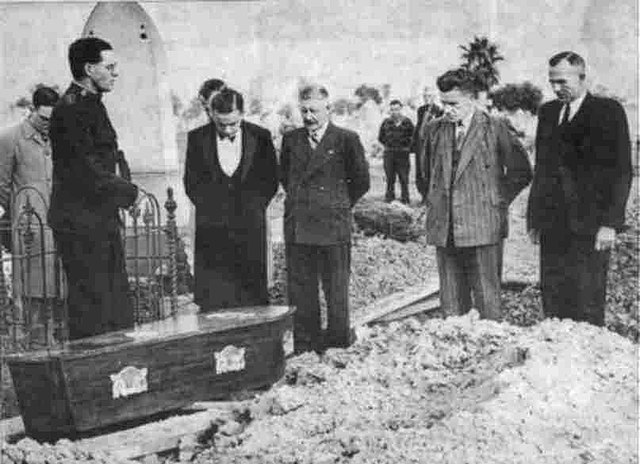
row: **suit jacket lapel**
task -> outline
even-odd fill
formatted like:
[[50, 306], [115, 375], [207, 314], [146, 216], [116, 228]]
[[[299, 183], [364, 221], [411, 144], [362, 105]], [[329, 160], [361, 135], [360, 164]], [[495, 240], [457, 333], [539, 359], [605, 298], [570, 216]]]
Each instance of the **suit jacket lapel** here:
[[203, 133], [202, 147], [203, 153], [204, 158], [208, 163], [213, 172], [218, 172], [216, 171], [217, 161], [217, 149], [216, 132], [214, 124], [211, 122], [205, 126], [205, 130]]
[[556, 100], [555, 102], [555, 106], [553, 112], [553, 116], [552, 121], [554, 129], [555, 128], [559, 127], [560, 115], [561, 112], [564, 105], [560, 100]]
[[474, 154], [479, 148], [486, 130], [485, 123], [482, 112], [476, 111], [473, 116], [465, 137], [461, 150], [460, 158], [454, 179], [454, 183], [458, 181], [462, 173], [471, 160]]
[[441, 157], [440, 163], [442, 163], [442, 167], [444, 183], [444, 190], [449, 191], [451, 186], [452, 164], [451, 153], [455, 137], [454, 130], [455, 132], [454, 125], [443, 120], [442, 120], [438, 129], [434, 131], [434, 138], [433, 145], [436, 149], [435, 156]]
[[330, 122], [323, 136], [315, 150], [311, 149], [308, 139], [304, 141], [309, 147], [310, 158], [305, 170], [304, 177], [308, 177], [315, 171], [321, 167], [332, 158], [334, 151], [332, 148], [336, 135], [335, 127]]
[[254, 134], [248, 131], [243, 121], [242, 126], [242, 144], [241, 151], [242, 149], [241, 166], [241, 180], [243, 183], [252, 165], [257, 144]]
[[583, 120], [585, 116], [588, 112], [588, 108], [591, 103], [592, 99], [591, 95], [588, 91], [580, 107], [574, 116], [569, 122], [569, 126], [578, 125]]
[[298, 129], [293, 140], [291, 167], [291, 174], [290, 176], [292, 184], [299, 184], [304, 178], [311, 155], [311, 148], [306, 136], [306, 130], [302, 129]]

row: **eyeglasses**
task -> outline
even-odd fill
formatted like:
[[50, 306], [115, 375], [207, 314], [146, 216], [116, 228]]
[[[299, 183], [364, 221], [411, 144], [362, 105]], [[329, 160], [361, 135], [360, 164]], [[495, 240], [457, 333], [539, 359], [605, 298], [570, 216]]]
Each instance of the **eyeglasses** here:
[[101, 66], [105, 69], [110, 73], [113, 74], [116, 70], [116, 63], [110, 63], [105, 65], [104, 62], [100, 62], [96, 63], [91, 63], [92, 66]]

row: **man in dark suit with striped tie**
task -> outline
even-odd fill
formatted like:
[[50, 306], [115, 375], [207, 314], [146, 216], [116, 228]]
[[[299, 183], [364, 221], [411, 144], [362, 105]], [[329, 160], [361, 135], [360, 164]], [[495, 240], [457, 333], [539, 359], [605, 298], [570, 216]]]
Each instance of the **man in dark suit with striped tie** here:
[[[346, 347], [354, 340], [350, 328], [348, 298], [350, 267], [351, 207], [369, 190], [370, 178], [362, 144], [357, 133], [336, 126], [330, 122], [328, 92], [324, 87], [313, 85], [302, 88], [299, 93], [299, 104], [305, 127], [284, 133], [281, 154], [281, 180], [286, 193], [284, 223], [289, 302], [297, 308], [294, 317], [294, 342], [296, 353], [311, 350], [321, 351], [328, 347]], [[322, 335], [318, 286], [320, 280], [327, 304], [328, 327]]]
[[518, 194], [531, 180], [531, 167], [525, 151], [507, 122], [493, 117], [477, 107], [472, 77], [463, 68], [445, 72], [437, 82], [445, 115], [424, 126], [421, 157], [423, 161], [427, 193], [426, 231], [428, 244], [436, 246], [440, 286], [441, 305], [446, 315], [460, 315], [475, 307], [482, 317], [497, 320], [501, 319], [500, 296], [503, 241], [508, 232], [508, 206]]
[[529, 198], [528, 219], [529, 232], [533, 241], [541, 246], [541, 282], [544, 313], [550, 317], [570, 318], [602, 326], [605, 321], [606, 278], [610, 251], [614, 244], [617, 231], [624, 229], [625, 209], [632, 177], [630, 137], [626, 115], [621, 105], [612, 99], [593, 96], [587, 90], [585, 80], [585, 60], [571, 50], [557, 54], [549, 60], [549, 81], [558, 98], [543, 105], [539, 110], [539, 119], [536, 138], [536, 169]]

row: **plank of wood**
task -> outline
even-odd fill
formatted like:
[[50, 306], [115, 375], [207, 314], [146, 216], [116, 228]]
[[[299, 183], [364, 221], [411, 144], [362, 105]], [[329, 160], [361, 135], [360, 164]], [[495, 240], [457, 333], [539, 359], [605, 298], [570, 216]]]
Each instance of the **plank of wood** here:
[[438, 292], [439, 288], [439, 280], [436, 275], [424, 285], [390, 295], [377, 300], [363, 310], [363, 316], [357, 320], [352, 322], [352, 327], [356, 327], [368, 324], [374, 322], [387, 315], [394, 312], [423, 300]]
[[24, 434], [24, 425], [21, 416], [18, 416], [9, 418], [0, 420], [0, 440], [8, 441], [16, 437]]
[[[107, 452], [120, 459], [134, 459], [152, 454], [159, 453], [177, 448], [181, 439], [186, 436], [204, 432], [215, 421], [219, 419], [228, 419], [233, 414], [233, 410], [245, 403], [230, 401], [222, 401], [218, 402], [208, 401], [195, 403], [183, 411], [194, 411], [190, 414], [175, 416], [159, 421], [103, 435], [78, 440], [75, 444], [87, 450]], [[21, 416], [0, 420], [0, 440], [9, 441], [25, 434], [24, 425]]]
[[213, 422], [221, 419], [226, 420], [230, 417], [231, 409], [226, 406], [219, 409], [210, 409], [186, 415], [174, 416], [164, 420], [104, 435], [78, 440], [75, 444], [84, 449], [95, 452], [99, 451], [106, 452], [119, 459], [135, 459], [152, 454], [160, 453], [178, 448], [181, 439], [188, 436], [201, 433], [208, 429]]
[[424, 312], [430, 312], [440, 308], [440, 301], [438, 293], [435, 293], [420, 301], [390, 313], [376, 320], [375, 322], [388, 322], [415, 316]]

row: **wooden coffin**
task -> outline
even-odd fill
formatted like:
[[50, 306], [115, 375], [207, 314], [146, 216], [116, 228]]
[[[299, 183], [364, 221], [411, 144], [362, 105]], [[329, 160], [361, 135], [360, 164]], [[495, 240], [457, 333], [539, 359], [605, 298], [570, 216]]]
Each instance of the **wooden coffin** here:
[[293, 351], [292, 308], [284, 305], [232, 309], [206, 314], [191, 314], [144, 324], [134, 329], [115, 332], [69, 342], [62, 349], [40, 351], [10, 356], [8, 361], [27, 435], [43, 440], [71, 437], [110, 425], [184, 407], [196, 401], [221, 399], [236, 391], [270, 386], [284, 374], [285, 356]]

